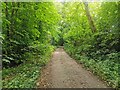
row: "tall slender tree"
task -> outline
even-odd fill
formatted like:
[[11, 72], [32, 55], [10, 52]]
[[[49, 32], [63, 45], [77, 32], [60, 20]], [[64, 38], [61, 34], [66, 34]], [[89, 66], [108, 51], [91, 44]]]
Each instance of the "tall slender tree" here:
[[88, 2], [82, 2], [84, 3], [86, 15], [88, 19], [89, 24], [91, 28], [92, 32], [96, 32], [96, 28], [94, 24], [93, 20], [90, 14], [88, 6]]

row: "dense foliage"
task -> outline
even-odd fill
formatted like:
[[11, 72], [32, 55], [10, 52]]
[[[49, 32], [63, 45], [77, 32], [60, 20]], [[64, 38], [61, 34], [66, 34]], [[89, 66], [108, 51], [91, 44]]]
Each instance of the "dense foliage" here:
[[[57, 11], [53, 3], [52, 2], [48, 2], [44, 3], [43, 2], [39, 3], [31, 2], [32, 3], [18, 2], [3, 2], [2, 5], [2, 41], [2, 47], [3, 59], [2, 57], [3, 65], [3, 86], [4, 88], [11, 87], [16, 88], [14, 87], [21, 88], [26, 88], [35, 87], [35, 81], [38, 77], [39, 76], [40, 68], [41, 67], [47, 63], [50, 58], [51, 54], [51, 53], [54, 49], [53, 45], [56, 40], [57, 42], [57, 36], [58, 38], [57, 32], [57, 28], [58, 24], [57, 24], [60, 18], [60, 16]], [[4, 68], [8, 68], [9, 69], [4, 69]]]
[[[119, 25], [118, 18], [119, 18], [118, 14], [119, 14], [118, 10], [118, 6], [119, 2], [115, 2], [91, 3], [79, 3], [75, 2], [77, 3], [65, 3], [62, 9], [62, 14], [63, 18], [62, 25], [63, 30], [62, 33], [64, 33], [64, 45], [67, 52], [72, 56], [78, 60], [86, 66], [92, 69], [94, 73], [95, 73], [100, 76], [109, 83], [109, 85], [113, 86], [114, 87], [119, 87], [118, 82], [120, 82], [118, 76], [119, 78], [118, 71], [118, 66], [120, 62], [120, 30], [118, 26]], [[92, 29], [96, 28], [95, 29], [95, 30]]]
[[118, 26], [119, 22], [118, 18], [120, 18], [120, 14], [118, 10], [119, 2], [102, 2], [96, 3], [78, 2], [70, 3], [72, 2], [64, 3], [42, 2], [37, 3], [33, 2], [2, 2], [2, 33], [0, 33], [0, 42], [2, 45], [2, 51], [3, 73], [3, 88], [31, 88], [36, 86], [36, 81], [40, 73], [41, 67], [47, 63], [50, 58], [51, 54], [56, 46], [60, 45], [64, 45], [65, 50], [74, 58], [79, 62], [83, 64], [104, 80], [111, 86], [116, 88], [120, 87], [120, 81], [118, 72], [120, 72], [118, 68], [120, 61], [120, 30]]
[[56, 37], [56, 29], [57, 23], [60, 17], [55, 8], [53, 4], [54, 3], [32, 3], [14, 2], [8, 2], [10, 3], [5, 2], [7, 3], [2, 3], [3, 11], [2, 19], [3, 21], [2, 27], [3, 31], [2, 33], [3, 39], [3, 46], [2, 44], [3, 50], [2, 48], [3, 56], [3, 67], [16, 65], [22, 63], [28, 59], [32, 55], [39, 55], [40, 58], [42, 54], [43, 55], [47, 53], [46, 52], [47, 50], [48, 52], [51, 47], [51, 40], [54, 39], [55, 41]]

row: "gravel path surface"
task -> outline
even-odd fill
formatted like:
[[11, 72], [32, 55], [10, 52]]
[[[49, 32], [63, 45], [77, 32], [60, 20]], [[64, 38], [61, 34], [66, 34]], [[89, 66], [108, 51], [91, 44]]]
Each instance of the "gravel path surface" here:
[[40, 78], [37, 83], [37, 86], [40, 88], [107, 88], [107, 86], [95, 76], [89, 71], [85, 70], [80, 64], [76, 63], [76, 61], [71, 58], [62, 48], [58, 48], [53, 54], [53, 56], [51, 60], [48, 64], [42, 71], [41, 77]]

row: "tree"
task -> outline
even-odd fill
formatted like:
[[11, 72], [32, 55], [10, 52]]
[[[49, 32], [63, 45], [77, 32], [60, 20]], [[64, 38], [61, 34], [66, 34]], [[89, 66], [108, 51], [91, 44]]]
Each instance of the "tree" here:
[[92, 32], [96, 32], [96, 27], [95, 26], [92, 18], [89, 11], [88, 4], [87, 2], [84, 2], [85, 9], [87, 18], [88, 18], [89, 24], [91, 28]]

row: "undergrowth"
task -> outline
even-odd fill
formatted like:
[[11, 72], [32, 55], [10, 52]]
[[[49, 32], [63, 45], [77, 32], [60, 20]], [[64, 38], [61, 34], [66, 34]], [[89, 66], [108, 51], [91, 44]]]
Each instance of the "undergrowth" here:
[[73, 52], [69, 50], [66, 48], [65, 47], [66, 52], [78, 62], [78, 63], [83, 64], [84, 67], [88, 70], [89, 70], [98, 76], [103, 80], [105, 80], [105, 81], [107, 85], [112, 87], [115, 88], [120, 88], [120, 84], [119, 73], [119, 63], [114, 62], [114, 60], [111, 60], [108, 58], [104, 60], [99, 60], [91, 59], [88, 57], [84, 55], [77, 54], [73, 54]]
[[47, 64], [50, 59], [51, 55], [51, 54], [53, 50], [50, 51], [46, 53], [47, 54], [40, 56], [42, 55], [38, 56], [33, 56], [33, 58], [30, 58], [32, 59], [28, 61], [23, 64], [19, 65], [19, 66], [6, 69], [3, 69], [2, 72], [2, 78], [3, 88], [35, 88], [36, 86], [36, 82], [38, 78], [40, 75], [41, 68]]

